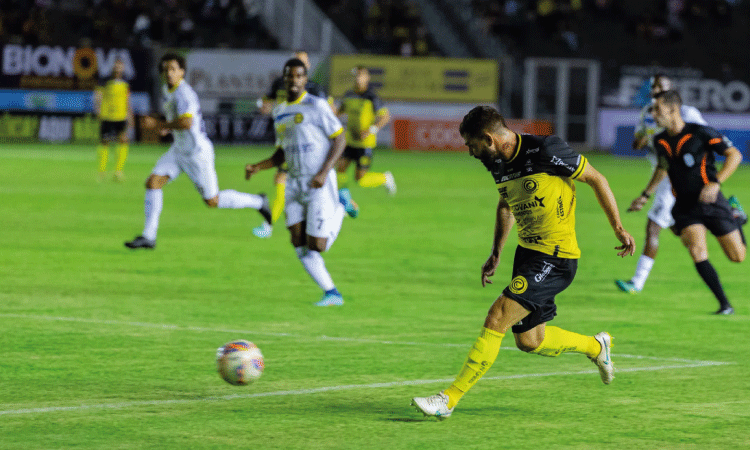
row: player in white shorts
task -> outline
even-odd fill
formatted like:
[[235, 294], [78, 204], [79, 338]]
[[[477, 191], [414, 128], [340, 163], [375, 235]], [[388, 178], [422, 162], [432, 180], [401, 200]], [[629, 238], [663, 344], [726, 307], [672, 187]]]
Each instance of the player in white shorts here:
[[[671, 227], [674, 223], [671, 212], [675, 202], [670, 180], [666, 176], [656, 189], [652, 206], [647, 214], [646, 239], [643, 252], [638, 261], [634, 276], [629, 280], [615, 280], [616, 285], [623, 291], [635, 294], [642, 290], [653, 266], [658, 250], [660, 233], [662, 229]], [[648, 158], [654, 170], [658, 162], [652, 137], [664, 130], [655, 123], [651, 113], [651, 103], [642, 109], [639, 122], [635, 129], [633, 147], [637, 149], [646, 148]], [[663, 74], [658, 74], [651, 78], [651, 98], [660, 92], [671, 89], [672, 85], [671, 80]], [[707, 125], [699, 110], [691, 106], [681, 105], [681, 114], [685, 122]], [[627, 212], [637, 211], [632, 204]]]
[[157, 162], [146, 182], [145, 208], [145, 220], [143, 233], [132, 240], [124, 243], [130, 249], [155, 248], [159, 220], [163, 204], [162, 187], [184, 172], [189, 177], [207, 205], [212, 208], [250, 208], [258, 210], [269, 223], [271, 218], [270, 210], [267, 198], [264, 194], [256, 195], [230, 190], [219, 191], [214, 162], [214, 151], [213, 146], [205, 132], [197, 94], [184, 80], [186, 66], [183, 56], [168, 53], [161, 58], [159, 68], [165, 82], [163, 89], [163, 110], [166, 120], [164, 121], [149, 117], [144, 118], [144, 127], [153, 128], [163, 135], [171, 131], [175, 140], [170, 148]]
[[308, 94], [305, 90], [307, 79], [307, 68], [301, 60], [294, 58], [286, 62], [283, 71], [284, 82], [287, 92], [287, 100], [277, 105], [272, 112], [276, 136], [276, 152], [268, 159], [246, 166], [246, 180], [259, 171], [277, 167], [286, 161], [288, 168], [285, 201], [286, 224], [299, 259], [308, 273], [324, 292], [322, 299], [315, 304], [319, 306], [343, 305], [343, 299], [327, 270], [321, 254], [329, 249], [337, 237], [341, 227], [345, 212], [352, 202], [350, 198], [339, 198], [337, 183], [334, 165], [343, 152], [345, 145], [344, 129], [325, 99]]

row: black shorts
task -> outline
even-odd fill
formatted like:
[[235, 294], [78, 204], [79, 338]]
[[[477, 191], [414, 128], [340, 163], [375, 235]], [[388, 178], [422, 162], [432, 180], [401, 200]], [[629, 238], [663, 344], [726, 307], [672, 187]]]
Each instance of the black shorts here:
[[369, 169], [372, 163], [373, 152], [371, 148], [359, 148], [350, 146], [346, 146], [342, 156], [356, 163], [356, 168], [359, 170], [364, 170]]
[[691, 225], [700, 224], [704, 225], [714, 236], [720, 237], [740, 228], [733, 215], [730, 204], [720, 191], [715, 202], [710, 204], [698, 202], [687, 205], [683, 204], [678, 201], [672, 209], [672, 214], [676, 224], [672, 228], [675, 234], [679, 235], [683, 229]]
[[529, 330], [540, 324], [552, 320], [556, 314], [555, 296], [567, 288], [573, 282], [577, 269], [578, 260], [555, 257], [533, 250], [518, 246], [514, 258], [512, 281], [503, 291], [503, 295], [517, 302], [531, 313], [512, 327], [512, 332], [518, 334]]
[[120, 135], [126, 130], [126, 120], [118, 121], [108, 121], [102, 120], [100, 126], [100, 139], [107, 140], [114, 140], [118, 139]]

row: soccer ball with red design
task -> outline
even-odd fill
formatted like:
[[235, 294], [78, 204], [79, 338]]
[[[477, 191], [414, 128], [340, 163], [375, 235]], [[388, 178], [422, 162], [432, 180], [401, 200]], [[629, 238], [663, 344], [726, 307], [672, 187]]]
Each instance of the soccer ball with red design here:
[[262, 374], [264, 369], [264, 358], [259, 348], [254, 344], [246, 340], [234, 340], [229, 342], [217, 349], [217, 369], [220, 376], [227, 382], [233, 385], [247, 385], [252, 383], [258, 379]]

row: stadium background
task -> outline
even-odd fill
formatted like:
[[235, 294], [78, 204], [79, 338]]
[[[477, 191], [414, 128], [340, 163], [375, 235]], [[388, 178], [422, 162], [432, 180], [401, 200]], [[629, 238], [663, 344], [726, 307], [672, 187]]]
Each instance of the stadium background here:
[[[454, 124], [476, 103], [494, 104], [521, 130], [543, 133], [553, 132], [586, 149], [598, 149], [628, 156], [632, 129], [640, 107], [648, 98], [646, 79], [656, 71], [672, 75], [686, 103], [699, 107], [709, 122], [725, 133], [748, 158], [750, 139], [750, 49], [750, 2], [743, 0], [684, 0], [653, 2], [626, 0], [413, 0], [409, 1], [265, 0], [5, 0], [0, 3], [0, 42], [2, 46], [0, 84], [0, 140], [9, 141], [95, 142], [99, 127], [93, 113], [92, 89], [109, 75], [116, 56], [125, 58], [135, 114], [156, 112], [159, 80], [154, 62], [167, 50], [180, 50], [188, 59], [188, 80], [200, 95], [209, 134], [218, 143], [262, 143], [271, 140], [268, 118], [257, 115], [257, 104], [293, 49], [305, 49], [312, 55], [312, 77], [336, 97], [351, 85], [350, 68], [361, 63], [371, 68], [374, 83], [391, 110], [395, 120], [379, 134], [381, 144], [403, 149], [458, 149], [462, 145]], [[136, 128], [134, 138], [147, 142], [156, 139]]]

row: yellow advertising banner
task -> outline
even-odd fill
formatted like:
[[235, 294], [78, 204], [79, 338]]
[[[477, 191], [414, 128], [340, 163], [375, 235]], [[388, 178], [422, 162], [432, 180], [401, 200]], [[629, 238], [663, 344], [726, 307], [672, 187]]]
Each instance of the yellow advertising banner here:
[[353, 78], [352, 69], [358, 65], [366, 66], [371, 74], [371, 84], [381, 98], [391, 100], [471, 103], [476, 102], [493, 103], [497, 101], [499, 80], [498, 65], [495, 60], [428, 57], [402, 57], [359, 55], [336, 55], [331, 57], [330, 94], [338, 98], [353, 87]]

